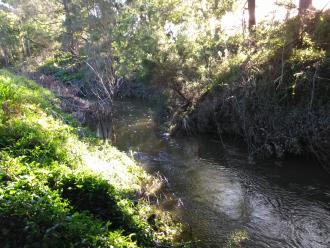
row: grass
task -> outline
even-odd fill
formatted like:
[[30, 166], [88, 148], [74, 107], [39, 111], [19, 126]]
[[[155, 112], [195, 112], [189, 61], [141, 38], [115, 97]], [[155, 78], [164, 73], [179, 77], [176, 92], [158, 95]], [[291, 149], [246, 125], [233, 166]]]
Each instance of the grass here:
[[[0, 247], [152, 247], [172, 244], [181, 227], [172, 220], [168, 213], [162, 213], [139, 196], [147, 193], [146, 185], [155, 179], [144, 171], [130, 158], [113, 147], [102, 143], [92, 136], [79, 138], [79, 126], [72, 117], [62, 112], [59, 107], [59, 101], [47, 90], [39, 86], [34, 82], [15, 75], [5, 70], [0, 70]], [[147, 219], [157, 212], [156, 224], [149, 224]]]

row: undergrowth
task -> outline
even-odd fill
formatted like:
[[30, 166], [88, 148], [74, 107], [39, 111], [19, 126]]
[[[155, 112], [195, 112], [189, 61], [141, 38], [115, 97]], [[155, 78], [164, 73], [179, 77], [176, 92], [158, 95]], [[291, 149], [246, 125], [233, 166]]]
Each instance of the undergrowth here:
[[138, 196], [144, 194], [145, 186], [154, 179], [133, 162], [130, 158], [109, 145], [103, 144], [93, 137], [79, 137], [79, 126], [70, 116], [61, 112], [58, 101], [50, 92], [25, 78], [16, 76], [5, 70], [0, 70], [0, 247], [152, 247], [172, 244], [175, 236], [179, 233], [180, 225], [175, 223], [166, 213], [157, 213], [157, 227], [147, 219], [158, 210]]
[[50, 58], [48, 58], [44, 64], [38, 68], [39, 71], [46, 75], [52, 75], [58, 80], [64, 83], [65, 84], [75, 84], [80, 85], [83, 78], [83, 70], [79, 68], [81, 66], [79, 61], [77, 61], [73, 60], [71, 54], [67, 53], [62, 53], [54, 56]]
[[171, 129], [173, 133], [177, 130], [184, 130], [189, 133], [198, 132], [214, 132], [221, 136], [225, 135], [236, 136], [244, 140], [247, 145], [251, 158], [272, 156], [282, 158], [287, 155], [308, 155], [318, 160], [329, 171], [329, 140], [330, 134], [329, 125], [330, 121], [329, 116], [330, 107], [329, 96], [330, 89], [329, 82], [330, 51], [328, 35], [330, 16], [329, 12], [316, 12], [305, 17], [302, 21], [297, 17], [275, 25], [265, 23], [259, 25], [255, 32], [245, 39], [234, 36], [226, 39], [227, 53], [224, 59], [210, 67], [210, 79], [199, 84], [207, 84], [207, 90], [199, 93], [172, 121]]

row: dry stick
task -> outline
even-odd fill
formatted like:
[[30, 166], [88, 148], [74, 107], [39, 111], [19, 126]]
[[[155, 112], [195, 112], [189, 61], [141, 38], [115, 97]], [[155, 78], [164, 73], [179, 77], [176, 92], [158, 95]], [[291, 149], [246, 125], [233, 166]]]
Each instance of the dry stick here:
[[315, 78], [322, 80], [330, 81], [330, 78], [324, 78], [322, 77], [318, 76]]
[[[94, 69], [92, 65], [91, 65], [86, 61], [84, 61], [91, 69], [99, 79], [100, 82], [104, 90], [108, 96], [108, 98], [106, 98], [110, 100], [110, 103], [112, 99], [111, 94], [106, 87], [103, 80], [102, 76]], [[100, 123], [103, 138], [104, 138], [106, 143], [108, 143], [108, 140], [106, 136], [102, 121], [101, 121], [100, 117], [98, 117], [99, 125]], [[101, 101], [101, 103], [106, 100], [107, 99], [102, 99], [99, 95], [95, 93], [94, 94], [98, 95], [97, 96]], [[93, 92], [93, 90], [91, 91]]]
[[95, 91], [92, 87], [91, 89], [92, 93], [96, 96], [97, 96], [97, 97], [101, 102], [102, 100], [102, 99], [100, 95], [96, 92]]
[[285, 43], [282, 48], [281, 63], [281, 72], [280, 81], [277, 87], [276, 88], [277, 90], [279, 86], [283, 83], [284, 71], [284, 63], [285, 65], [284, 61], [284, 57], [285, 45]]
[[[217, 120], [216, 116], [216, 112], [214, 110], [213, 117], [217, 127], [217, 133], [220, 139], [222, 147], [225, 148], [225, 144], [224, 144], [222, 136], [222, 132], [221, 127]], [[220, 111], [221, 112], [224, 105], [224, 103], [225, 99], [223, 99]]]
[[101, 83], [103, 88], [108, 96], [108, 97], [111, 101], [112, 98], [110, 93], [106, 87], [101, 76], [100, 75], [87, 61], [84, 61], [92, 70], [94, 73], [99, 79]]
[[321, 10], [322, 13], [327, 7], [330, 3], [330, 1], [328, 1]]
[[245, 32], [246, 28], [245, 19], [245, 14], [246, 6], [248, 2], [249, 1], [246, 1], [243, 7], [242, 16], [242, 27], [243, 37], [245, 40]]
[[[239, 104], [237, 100], [237, 97], [234, 96], [233, 99], [236, 104], [237, 109], [237, 110], [239, 117], [243, 123], [243, 127], [242, 127], [246, 141], [249, 147], [250, 147], [250, 142], [247, 141], [249, 140], [247, 140], [249, 136], [248, 135], [246, 129], [246, 125], [245, 114], [244, 112], [244, 116], [242, 116], [243, 114]], [[233, 105], [234, 107], [235, 105], [235, 104]]]
[[314, 100], [315, 88], [315, 83], [318, 70], [319, 64], [318, 62], [316, 65], [316, 66], [312, 82], [312, 87], [311, 98], [309, 106], [309, 113], [311, 113], [313, 101]]

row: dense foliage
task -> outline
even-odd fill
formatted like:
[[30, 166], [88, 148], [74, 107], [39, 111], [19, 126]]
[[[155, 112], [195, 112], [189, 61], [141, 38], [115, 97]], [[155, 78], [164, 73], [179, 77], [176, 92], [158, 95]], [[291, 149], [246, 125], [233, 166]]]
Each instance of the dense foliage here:
[[[221, 22], [223, 16], [239, 7], [241, 1], [205, 0], [201, 1], [193, 0], [182, 1], [176, 0], [139, 0], [135, 1], [75, 0], [49, 1], [40, 5], [38, 1], [7, 0], [11, 7], [1, 11], [0, 38], [1, 63], [54, 76], [60, 82], [78, 87], [82, 95], [110, 101], [114, 95], [147, 97], [156, 95], [164, 117], [172, 134], [182, 130], [190, 134], [198, 132], [214, 132], [221, 138], [226, 134], [237, 136], [246, 143], [252, 157], [274, 156], [281, 158], [288, 154], [311, 155], [327, 168], [329, 163], [329, 26], [329, 10], [324, 9], [319, 11], [311, 8], [312, 0], [299, 1], [300, 6], [295, 6], [291, 0], [277, 1], [276, 10], [287, 11], [287, 17], [280, 21], [272, 20], [256, 22], [253, 9], [258, 1], [248, 1], [249, 22], [242, 14], [242, 28], [227, 33]], [[296, 10], [297, 15], [289, 15]]]
[[[71, 98], [76, 104], [89, 100], [94, 104], [90, 110], [102, 119], [102, 114], [111, 112], [111, 101], [115, 95], [157, 99], [163, 119], [171, 133], [183, 133], [211, 132], [222, 140], [225, 135], [235, 136], [244, 141], [252, 158], [271, 156], [282, 158], [287, 155], [312, 155], [329, 171], [330, 131], [330, 59], [330, 10], [317, 11], [310, 8], [312, 0], [300, 1], [301, 7], [294, 6], [290, 0], [278, 1], [278, 8], [284, 8], [288, 12], [296, 10], [298, 15], [279, 21], [256, 22], [253, 7], [257, 1], [247, 1], [250, 21], [243, 20], [241, 28], [228, 34], [220, 22], [224, 15], [238, 8], [240, 1], [229, 0], [110, 0], [1, 0], [0, 5], [0, 67], [9, 67], [29, 75], [36, 73], [42, 78], [50, 77], [53, 88], [61, 84], [56, 93], [72, 90]], [[86, 133], [72, 117], [60, 111], [60, 102], [51, 92], [22, 77], [17, 77], [5, 70], [0, 70], [0, 247], [152, 247], [171, 244], [178, 229], [168, 215], [160, 212], [142, 199], [152, 179], [129, 158], [108, 145], [102, 144], [92, 136], [82, 137]], [[159, 217], [150, 223], [150, 215]], [[102, 113], [98, 108], [110, 108]]]
[[[248, 146], [249, 151], [252, 156], [273, 156], [281, 158], [289, 154], [309, 154], [318, 160], [328, 170], [329, 154], [330, 123], [329, 116], [330, 111], [329, 92], [329, 74], [330, 68], [328, 35], [326, 31], [330, 27], [329, 13], [320, 13], [316, 12], [303, 19], [304, 27], [300, 25], [301, 19], [297, 17], [275, 26], [266, 24], [257, 28], [250, 38], [249, 45], [244, 37], [226, 40], [234, 50], [229, 49], [229, 54], [219, 63], [210, 68], [210, 76], [203, 81], [205, 85], [199, 90], [195, 88], [192, 92], [200, 92], [197, 96], [192, 96], [184, 109], [179, 109], [179, 114], [173, 122], [172, 130], [184, 129], [188, 132], [215, 132], [222, 136], [228, 134], [237, 136], [243, 139]], [[190, 84], [186, 91], [189, 97]], [[199, 82], [196, 87], [201, 87]]]
[[[92, 137], [79, 139], [77, 125], [70, 116], [62, 113], [58, 107], [59, 102], [49, 91], [22, 77], [15, 76], [7, 71], [0, 70], [0, 224], [0, 247], [153, 247], [157, 244], [168, 244], [178, 229], [167, 215], [157, 212], [156, 222], [151, 225], [147, 220], [157, 210], [138, 196], [146, 193], [147, 185], [153, 178], [148, 175], [129, 158], [112, 147], [100, 144]], [[101, 176], [96, 172], [102, 172]]]

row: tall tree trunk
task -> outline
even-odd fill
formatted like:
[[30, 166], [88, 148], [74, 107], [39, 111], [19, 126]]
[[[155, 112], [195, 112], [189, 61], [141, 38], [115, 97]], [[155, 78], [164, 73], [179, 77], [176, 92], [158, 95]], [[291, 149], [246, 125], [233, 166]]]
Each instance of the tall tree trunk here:
[[312, 5], [312, 0], [300, 0], [299, 3], [299, 14], [300, 16], [304, 14]]
[[68, 44], [67, 45], [69, 50], [73, 57], [77, 57], [78, 55], [78, 46], [77, 41], [74, 37], [74, 33], [72, 19], [72, 15], [70, 11], [70, 7], [69, 5], [71, 0], [62, 0], [66, 21], [65, 19], [66, 36], [68, 40]]
[[249, 18], [249, 31], [252, 32], [254, 31], [254, 28], [256, 24], [255, 9], [255, 0], [248, 0], [248, 4]]
[[[219, 36], [221, 29], [219, 24], [217, 22], [216, 25], [214, 32], [214, 38], [215, 40], [219, 40], [220, 37]], [[214, 3], [213, 11], [216, 11], [218, 9], [219, 5], [219, 0], [215, 0]]]
[[300, 22], [299, 31], [298, 43], [298, 47], [300, 47], [303, 45], [304, 35], [304, 25], [306, 17], [307, 11], [312, 5], [312, 0], [300, 0], [299, 3], [299, 18]]
[[5, 67], [9, 66], [10, 60], [9, 56], [9, 52], [7, 48], [5, 47], [4, 47], [0, 50], [2, 50], [3, 64]]

